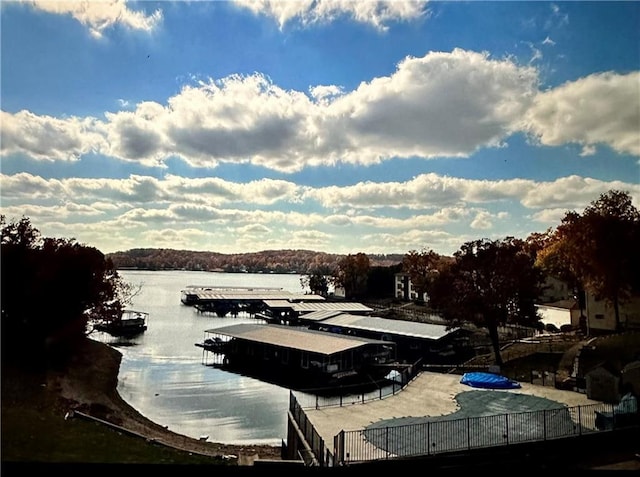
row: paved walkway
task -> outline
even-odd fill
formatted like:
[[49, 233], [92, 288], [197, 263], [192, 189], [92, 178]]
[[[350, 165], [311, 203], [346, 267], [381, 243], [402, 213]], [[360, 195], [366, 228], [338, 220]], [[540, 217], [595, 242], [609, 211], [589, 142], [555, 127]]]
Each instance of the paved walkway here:
[[[306, 415], [329, 449], [333, 447], [334, 437], [342, 431], [353, 431], [362, 430], [373, 425], [401, 425], [413, 423], [424, 417], [446, 416], [450, 418], [483, 416], [489, 413], [498, 414], [508, 412], [536, 411], [549, 406], [548, 400], [571, 407], [597, 404], [601, 403], [587, 398], [586, 394], [570, 391], [559, 390], [553, 387], [521, 383], [521, 388], [504, 390], [474, 388], [460, 383], [461, 375], [424, 372], [418, 375], [404, 390], [383, 399], [337, 407], [332, 407], [317, 409], [305, 409]], [[519, 394], [517, 401], [507, 397], [504, 393]], [[485, 393], [492, 393], [490, 399]], [[461, 403], [455, 398], [459, 395]], [[494, 409], [487, 408], [494, 404]]]

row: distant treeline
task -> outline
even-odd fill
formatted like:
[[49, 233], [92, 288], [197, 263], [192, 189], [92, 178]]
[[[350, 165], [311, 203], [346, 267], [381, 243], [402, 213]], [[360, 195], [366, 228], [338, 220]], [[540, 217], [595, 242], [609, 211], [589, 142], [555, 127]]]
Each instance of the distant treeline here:
[[[325, 273], [331, 273], [336, 270], [338, 262], [347, 255], [333, 254], [307, 250], [271, 250], [251, 253], [229, 254], [210, 252], [167, 249], [143, 249], [139, 248], [107, 254], [107, 258], [112, 260], [115, 268], [120, 269], [218, 271], [231, 272], [266, 273], [294, 273], [305, 274], [321, 271]], [[391, 267], [402, 263], [403, 254], [375, 254], [368, 256], [371, 267]]]

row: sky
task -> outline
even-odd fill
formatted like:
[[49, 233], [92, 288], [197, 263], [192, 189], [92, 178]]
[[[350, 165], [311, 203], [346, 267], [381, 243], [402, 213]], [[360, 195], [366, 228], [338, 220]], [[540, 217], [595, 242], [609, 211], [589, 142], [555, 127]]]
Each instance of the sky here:
[[471, 1], [392, 2], [330, 0], [302, 1], [17, 1], [0, 1], [1, 28], [0, 211], [10, 221], [27, 216], [44, 237], [71, 238], [107, 253], [142, 247], [234, 253], [284, 249], [302, 249], [341, 254], [385, 254], [427, 250], [451, 256], [466, 242], [482, 239], [522, 238], [557, 227], [568, 210], [580, 212], [608, 190], [625, 190], [640, 208], [640, 2], [584, 1]]

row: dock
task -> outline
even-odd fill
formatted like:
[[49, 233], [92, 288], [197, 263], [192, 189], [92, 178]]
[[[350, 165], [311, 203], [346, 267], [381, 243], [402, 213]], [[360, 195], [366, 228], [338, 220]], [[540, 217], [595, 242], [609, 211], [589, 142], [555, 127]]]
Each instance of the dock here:
[[181, 290], [181, 302], [186, 305], [195, 307], [199, 312], [213, 313], [220, 317], [230, 314], [236, 316], [240, 312], [246, 312], [252, 315], [265, 311], [267, 307], [266, 300], [285, 300], [289, 302], [310, 302], [325, 301], [324, 297], [314, 294], [296, 293], [277, 288], [255, 287], [209, 287], [191, 286]]

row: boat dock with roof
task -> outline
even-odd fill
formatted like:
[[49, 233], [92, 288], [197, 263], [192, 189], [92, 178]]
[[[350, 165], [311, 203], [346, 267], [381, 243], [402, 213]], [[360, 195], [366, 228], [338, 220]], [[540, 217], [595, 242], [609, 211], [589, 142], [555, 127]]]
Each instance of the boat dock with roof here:
[[254, 287], [208, 287], [192, 286], [181, 290], [181, 302], [186, 305], [193, 306], [199, 311], [214, 313], [222, 318], [228, 314], [236, 315], [243, 311], [253, 315], [265, 310], [265, 300], [286, 300], [292, 302], [298, 302], [321, 301], [326, 300], [322, 296], [313, 294], [295, 293], [278, 288]]
[[382, 378], [390, 372], [395, 361], [395, 344], [388, 341], [330, 333], [285, 325], [243, 323], [205, 330], [207, 339], [195, 345], [222, 358], [222, 362], [215, 363], [231, 369], [250, 370], [261, 376], [276, 376], [302, 383], [311, 384], [316, 387], [365, 382], [370, 383]]

